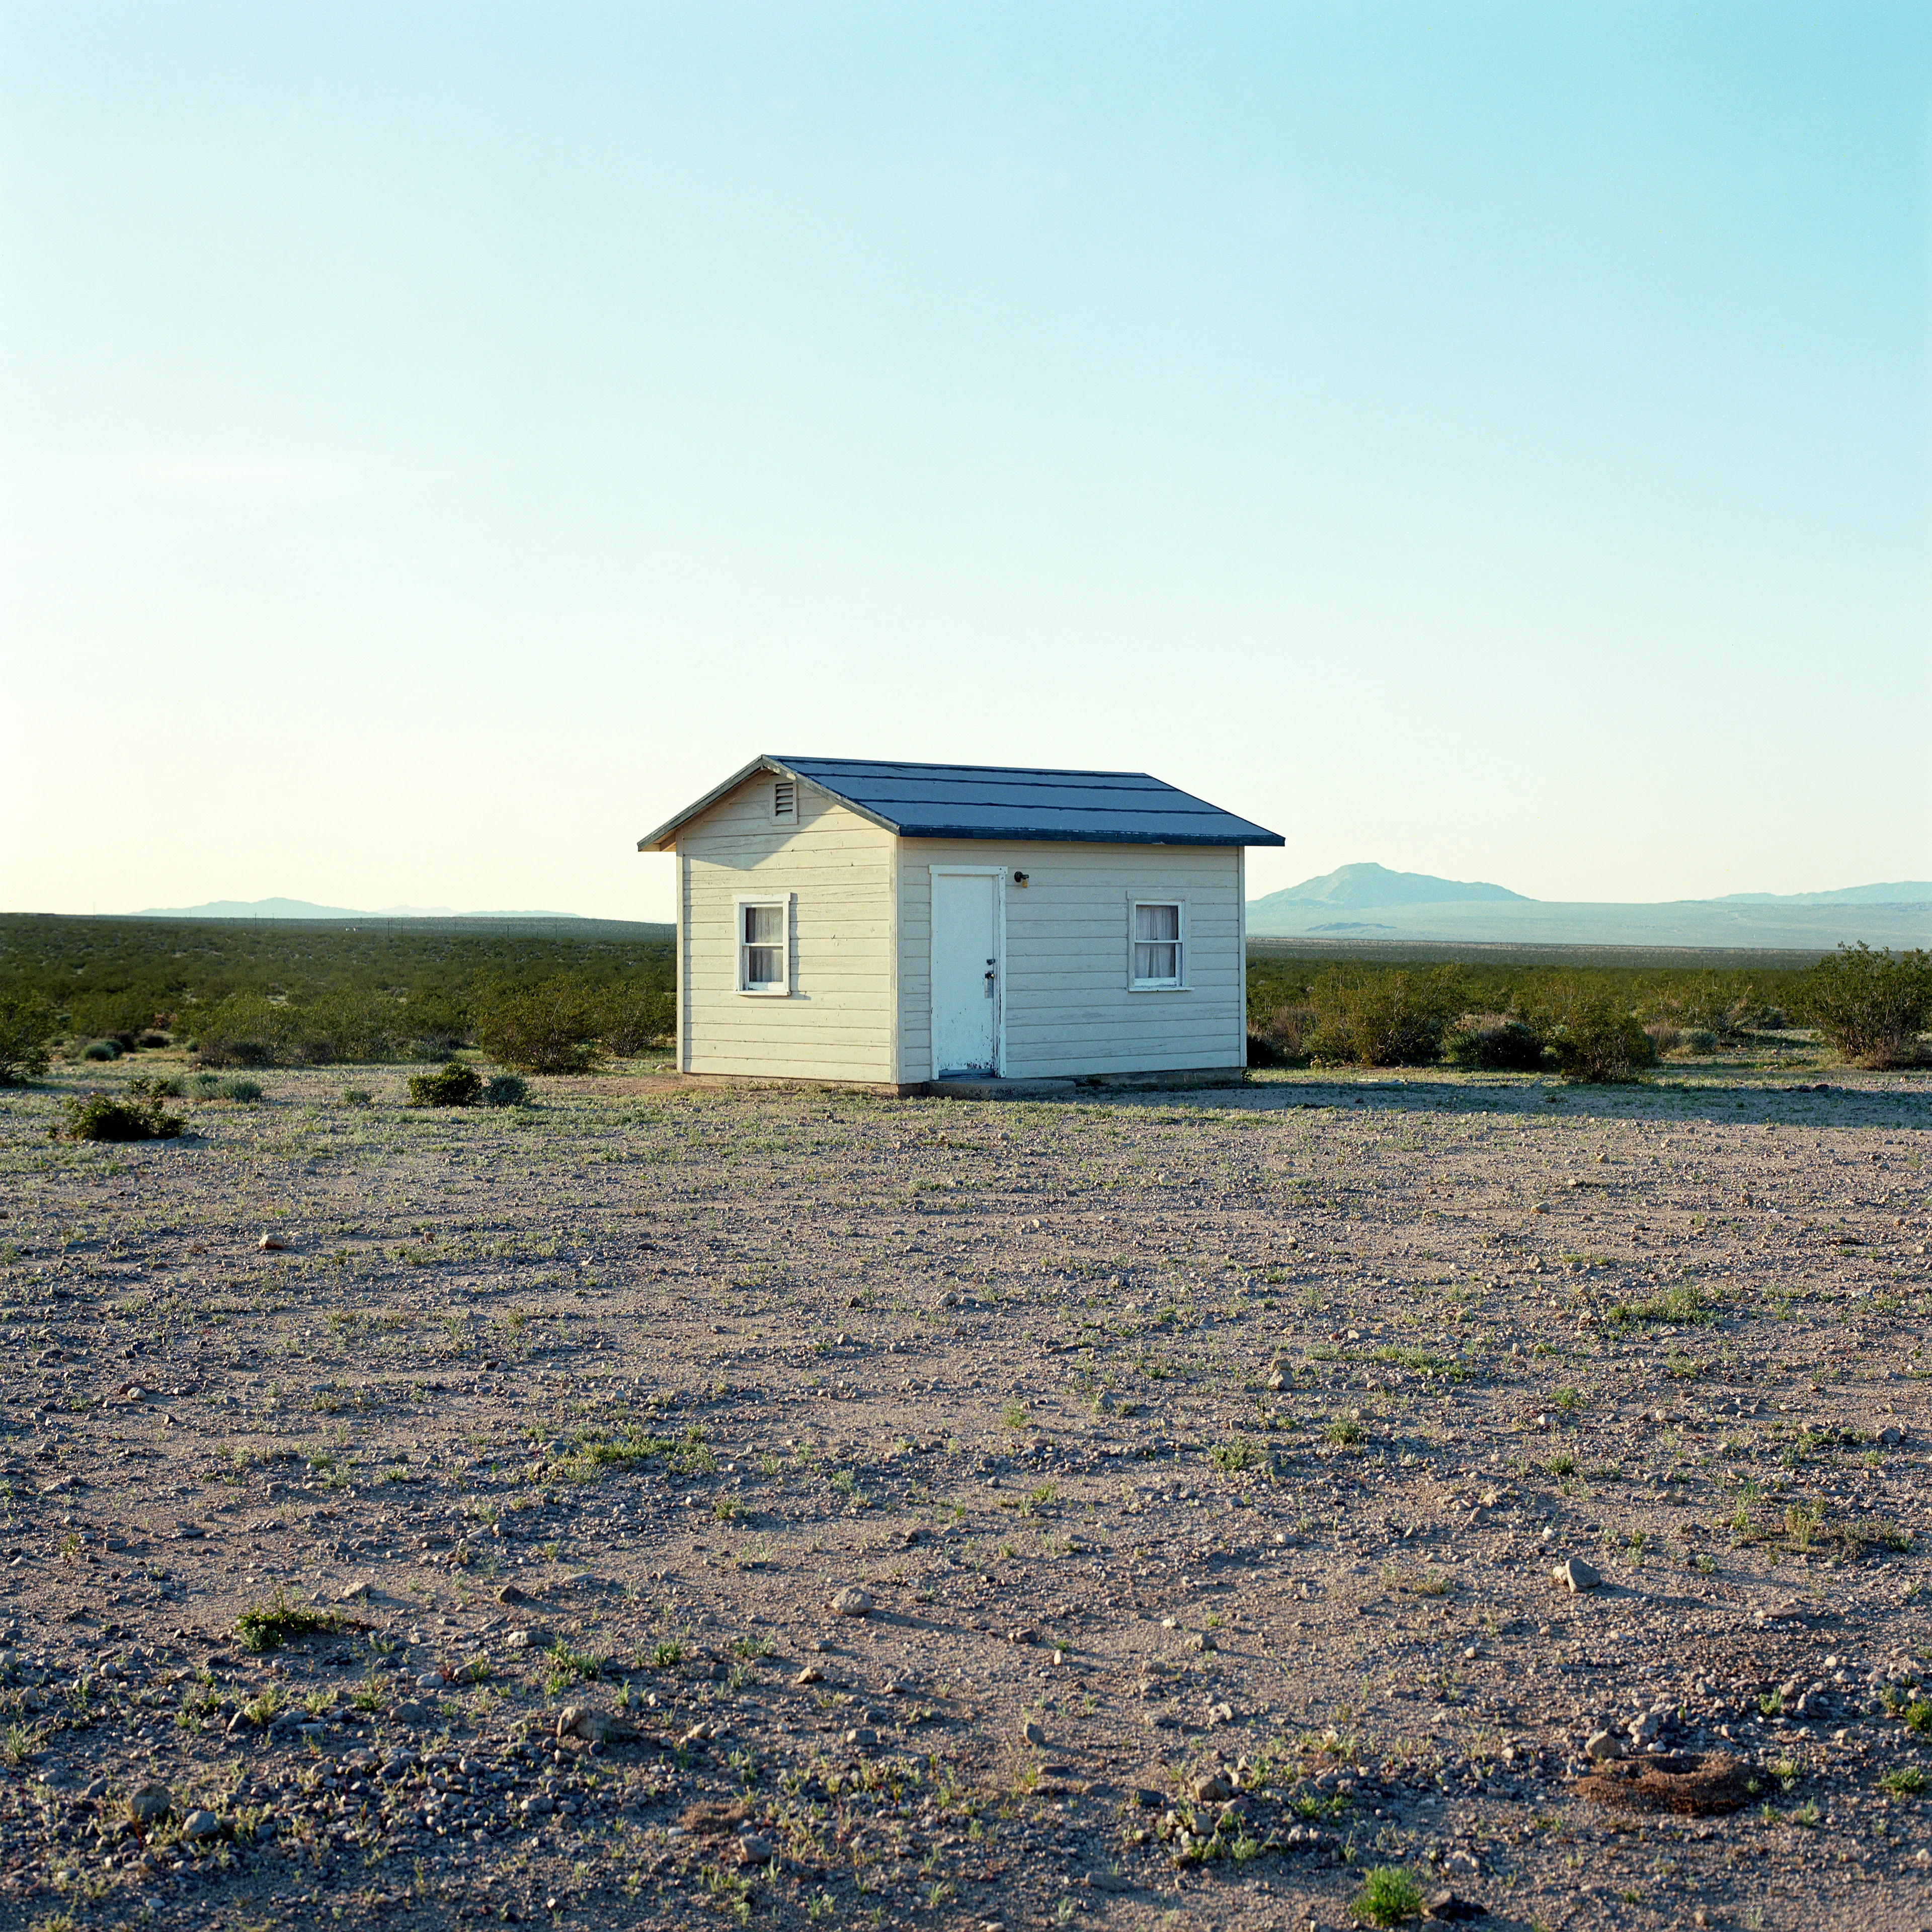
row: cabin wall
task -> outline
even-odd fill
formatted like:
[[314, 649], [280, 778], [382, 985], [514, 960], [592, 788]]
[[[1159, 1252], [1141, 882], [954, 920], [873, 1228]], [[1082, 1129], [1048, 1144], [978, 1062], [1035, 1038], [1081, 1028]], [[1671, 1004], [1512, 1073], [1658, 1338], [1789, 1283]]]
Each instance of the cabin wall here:
[[[896, 1078], [906, 1083], [931, 1078], [931, 866], [1004, 866], [1004, 1072], [1007, 1078], [1042, 1078], [1244, 1066], [1246, 1059], [1241, 848], [998, 841], [904, 839], [898, 841], [899, 1042]], [[1179, 991], [1130, 991], [1130, 902], [1134, 898], [1185, 901], [1187, 908], [1187, 985]], [[1029, 874], [1026, 887], [1012, 883], [1014, 870]]]
[[[864, 1082], [894, 1080], [896, 1004], [892, 923], [894, 836], [808, 784], [798, 784], [796, 824], [773, 820], [772, 775], [757, 773], [680, 831], [677, 839], [680, 1067], [688, 1072]], [[790, 992], [782, 998], [738, 991], [738, 898], [789, 895], [792, 914]]]

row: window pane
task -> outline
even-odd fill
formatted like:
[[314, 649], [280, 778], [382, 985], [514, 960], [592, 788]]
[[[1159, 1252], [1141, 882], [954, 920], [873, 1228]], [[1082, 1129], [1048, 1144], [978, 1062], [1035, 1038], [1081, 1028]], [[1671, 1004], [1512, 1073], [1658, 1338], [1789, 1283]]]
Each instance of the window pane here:
[[777, 944], [782, 939], [782, 908], [776, 906], [747, 906], [744, 910], [744, 940], [748, 945], [769, 946]]
[[747, 947], [747, 984], [753, 986], [778, 984], [782, 980], [782, 947], [754, 946]]
[[1172, 944], [1137, 944], [1135, 948], [1134, 976], [1139, 981], [1172, 981], [1178, 980], [1178, 946]]
[[1180, 908], [1178, 904], [1142, 904], [1136, 908], [1136, 938], [1137, 941], [1172, 942], [1178, 940]]

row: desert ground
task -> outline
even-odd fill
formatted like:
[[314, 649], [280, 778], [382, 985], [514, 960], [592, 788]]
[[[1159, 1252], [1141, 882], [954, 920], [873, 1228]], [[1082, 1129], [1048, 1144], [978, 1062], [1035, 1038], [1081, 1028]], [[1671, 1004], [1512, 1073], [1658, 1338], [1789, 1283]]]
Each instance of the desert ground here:
[[164, 1065], [152, 1054], [0, 1096], [5, 1569], [0, 1610], [0, 1925], [446, 1924], [1339, 1928], [1412, 1904], [1505, 1928], [1925, 1928], [1932, 1911], [1931, 1640], [1926, 1079], [1738, 1062], [1610, 1090], [1529, 1076], [1272, 1074], [1234, 1088], [1007, 1103], [683, 1087], [651, 1072], [538, 1082], [530, 1108], [409, 1111], [398, 1067], [266, 1072], [259, 1104], [185, 1102], [186, 1138], [130, 1147], [50, 1140], [62, 1096]]

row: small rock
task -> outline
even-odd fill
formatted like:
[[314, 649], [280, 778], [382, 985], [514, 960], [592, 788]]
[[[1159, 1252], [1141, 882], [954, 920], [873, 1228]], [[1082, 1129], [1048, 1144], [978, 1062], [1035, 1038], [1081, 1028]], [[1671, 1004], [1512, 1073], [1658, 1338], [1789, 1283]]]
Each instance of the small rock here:
[[739, 1839], [739, 1847], [741, 1859], [748, 1864], [768, 1864], [775, 1856], [775, 1847], [769, 1839], [758, 1833], [747, 1832]]
[[520, 1650], [546, 1647], [550, 1641], [548, 1633], [538, 1628], [526, 1627], [512, 1630], [506, 1640], [506, 1648]]
[[549, 1815], [554, 1808], [554, 1800], [546, 1795], [537, 1793], [526, 1797], [521, 1801], [520, 1809], [526, 1816], [539, 1816]]
[[416, 1680], [416, 1686], [418, 1690], [434, 1690], [442, 1688], [446, 1681], [441, 1672], [432, 1670], [419, 1674]]
[[1428, 1918], [1450, 1922], [1475, 1920], [1489, 1916], [1485, 1908], [1474, 1900], [1466, 1899], [1451, 1890], [1444, 1889], [1432, 1894], [1425, 1902], [1424, 1913]]
[[1898, 1446], [1904, 1440], [1901, 1430], [1898, 1426], [1888, 1425], [1878, 1431], [1877, 1441], [1884, 1446]]
[[843, 1616], [862, 1618], [868, 1615], [874, 1606], [874, 1600], [866, 1591], [857, 1586], [848, 1586], [838, 1591], [831, 1600], [830, 1607], [834, 1613]]
[[1009, 1642], [1017, 1646], [1031, 1646], [1038, 1642], [1038, 1631], [1031, 1627], [1022, 1627], [1009, 1630], [1008, 1636]]
[[815, 1665], [807, 1664], [798, 1672], [793, 1681], [796, 1685], [802, 1686], [816, 1684], [824, 1682], [824, 1672]]
[[290, 1245], [285, 1239], [272, 1234], [264, 1234], [257, 1242], [258, 1250], [262, 1252], [287, 1251]]
[[526, 1593], [514, 1584], [506, 1582], [496, 1593], [496, 1600], [500, 1604], [512, 1605], [527, 1601]]
[[1600, 1729], [1592, 1732], [1586, 1741], [1585, 1749], [1586, 1755], [1593, 1761], [1600, 1762], [1621, 1759], [1625, 1755], [1624, 1743], [1614, 1732], [1606, 1729]]
[[1196, 1802], [1203, 1804], [1225, 1802], [1234, 1796], [1233, 1785], [1225, 1773], [1218, 1770], [1202, 1774], [1194, 1780], [1191, 1787], [1192, 1797]]
[[128, 1818], [136, 1825], [146, 1826], [166, 1818], [173, 1810], [174, 1801], [168, 1789], [158, 1784], [148, 1784], [138, 1787], [129, 1797], [126, 1806]]
[[182, 1834], [185, 1840], [201, 1840], [218, 1836], [222, 1828], [220, 1820], [215, 1814], [206, 1810], [199, 1809], [190, 1813], [182, 1823]]
[[628, 1720], [587, 1706], [566, 1706], [560, 1713], [556, 1735], [560, 1739], [573, 1736], [592, 1744], [631, 1741], [640, 1735], [635, 1725]]
[[435, 1722], [435, 1714], [430, 1708], [418, 1701], [410, 1700], [398, 1705], [390, 1714], [393, 1721], [411, 1728], [423, 1728]]
[[1027, 1720], [1022, 1727], [1022, 1737], [1028, 1744], [1036, 1747], [1043, 1747], [1046, 1742], [1046, 1734], [1043, 1728], [1036, 1720]]
[[1201, 1632], [1194, 1634], [1189, 1637], [1186, 1646], [1189, 1651], [1198, 1653], [1214, 1652], [1219, 1648], [1211, 1633]]
[[1601, 1586], [1602, 1576], [1594, 1567], [1579, 1558], [1570, 1557], [1552, 1571], [1552, 1580], [1565, 1586], [1573, 1594], [1594, 1591]]

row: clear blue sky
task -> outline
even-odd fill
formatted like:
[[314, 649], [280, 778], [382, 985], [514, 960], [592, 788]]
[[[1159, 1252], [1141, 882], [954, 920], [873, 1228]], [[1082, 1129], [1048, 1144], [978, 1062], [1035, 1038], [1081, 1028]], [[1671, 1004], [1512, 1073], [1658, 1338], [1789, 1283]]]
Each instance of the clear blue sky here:
[[82, 911], [261, 895], [666, 916], [670, 861], [634, 854], [635, 837], [759, 750], [1148, 769], [1286, 833], [1250, 866], [1257, 892], [1363, 858], [1562, 898], [1650, 898], [1932, 875], [1928, 649], [1928, 234], [1932, 18], [1923, 4], [1041, 5], [282, 4], [9, 0], [0, 19], [0, 904]]

